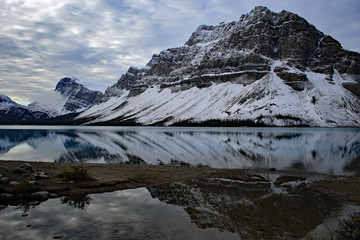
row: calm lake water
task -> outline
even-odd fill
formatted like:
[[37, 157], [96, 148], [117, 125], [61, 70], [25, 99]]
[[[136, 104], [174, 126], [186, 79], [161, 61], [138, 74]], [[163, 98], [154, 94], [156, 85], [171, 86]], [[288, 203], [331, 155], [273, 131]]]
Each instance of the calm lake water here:
[[330, 239], [331, 235], [336, 227], [340, 218], [346, 217], [348, 213], [359, 211], [360, 207], [341, 203], [324, 195], [307, 188], [300, 188], [289, 191], [282, 189], [275, 189], [267, 184], [257, 184], [221, 179], [210, 179], [206, 180], [195, 180], [166, 184], [150, 188], [141, 188], [98, 194], [92, 194], [85, 196], [74, 196], [51, 199], [36, 206], [0, 206], [0, 239], [5, 240], [21, 239], [25, 240], [60, 239], [179, 239], [193, 240], [204, 239], [309, 239], [305, 237], [309, 232], [315, 239]]
[[[36, 206], [23, 205], [19, 206], [0, 205], [0, 227], [0, 239], [120, 239], [303, 239], [309, 232], [317, 239], [329, 239], [337, 225], [338, 219], [346, 217], [348, 213], [359, 211], [359, 207], [342, 203], [337, 200], [306, 187], [286, 189], [273, 185], [278, 173], [266, 171], [266, 179], [273, 179], [269, 182], [251, 183], [226, 179], [214, 179], [192, 180], [165, 184], [158, 186], [82, 196], [71, 196], [51, 199]], [[0, 126], [0, 160], [9, 160], [96, 163], [141, 164], [161, 164], [199, 166], [205, 166], [217, 168], [260, 168], [295, 169], [299, 171], [333, 174], [360, 175], [360, 129], [297, 128], [184, 128], [162, 127], [66, 127]]]
[[137, 189], [118, 191], [110, 193], [94, 194], [84, 196], [82, 200], [78, 197], [74, 199], [68, 198], [52, 199], [42, 203], [41, 205], [33, 207], [13, 207], [9, 206], [0, 212], [0, 236], [1, 239], [14, 239], [33, 240], [52, 239], [56, 237], [63, 239], [205, 239], [238, 239], [237, 234], [226, 231], [221, 231], [215, 228], [203, 229], [197, 227], [191, 220], [188, 214], [179, 206], [168, 205], [155, 198], [152, 198], [149, 192], [145, 187]]
[[107, 163], [165, 164], [178, 165], [205, 166], [216, 168], [261, 168], [294, 169], [331, 174], [360, 175], [360, 128], [205, 128], [196, 128], [186, 127], [182, 128], [170, 127], [85, 127], [39, 126], [0, 126], [0, 160], [7, 160], [46, 161], [56, 162]]

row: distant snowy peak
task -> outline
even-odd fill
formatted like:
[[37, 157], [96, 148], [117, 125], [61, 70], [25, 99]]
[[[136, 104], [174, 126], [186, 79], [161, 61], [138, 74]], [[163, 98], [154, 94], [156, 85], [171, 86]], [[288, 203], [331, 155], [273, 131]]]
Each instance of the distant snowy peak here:
[[[100, 91], [96, 91], [90, 90], [82, 84], [80, 82], [77, 78], [71, 77], [66, 77], [61, 79], [60, 79], [56, 86], [54, 91], [53, 98], [46, 102], [35, 102], [29, 105], [30, 108], [34, 110], [39, 110], [47, 112], [51, 117], [54, 117], [70, 113], [74, 113], [81, 112], [89, 108], [102, 100], [103, 95]], [[58, 95], [55, 94], [58, 93]]]
[[90, 119], [86, 124], [115, 124], [167, 125], [212, 124], [258, 125], [277, 126], [360, 126], [360, 53], [344, 50], [339, 42], [321, 32], [301, 17], [293, 13], [285, 11], [276, 14], [265, 7], [257, 7], [249, 13], [242, 15], [238, 21], [211, 26], [200, 25], [184, 46], [168, 49], [154, 55], [144, 68], [131, 67], [116, 83], [105, 91], [103, 102], [80, 115], [77, 119]]
[[65, 99], [64, 110], [71, 112], [79, 112], [87, 109], [92, 106], [97, 102], [100, 101], [103, 95], [100, 91], [94, 91], [90, 90], [83, 85], [78, 83], [78, 79], [74, 78], [63, 78], [57, 83], [55, 90], [61, 93], [61, 94]]
[[33, 110], [25, 106], [19, 104], [15, 102], [8, 97], [4, 95], [0, 95], [0, 124], [15, 124], [13, 123], [19, 124], [27, 122], [34, 122], [38, 120], [42, 120], [48, 118], [48, 114], [42, 111]]
[[79, 85], [79, 80], [77, 78], [71, 77], [66, 77], [61, 79], [60, 79], [55, 88], [55, 91], [58, 91], [63, 94], [66, 92], [65, 90], [70, 87], [71, 88], [73, 88]]

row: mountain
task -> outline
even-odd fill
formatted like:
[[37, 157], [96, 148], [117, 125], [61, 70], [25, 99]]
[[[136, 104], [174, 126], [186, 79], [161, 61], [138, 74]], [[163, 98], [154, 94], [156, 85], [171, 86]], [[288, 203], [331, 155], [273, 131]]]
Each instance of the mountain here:
[[214, 26], [200, 25], [184, 46], [168, 49], [153, 55], [151, 60], [141, 69], [132, 67], [112, 86], [108, 88], [100, 102], [78, 116], [75, 120], [86, 124], [111, 125], [137, 124], [142, 125], [248, 125], [283, 126], [360, 126], [360, 54], [343, 49], [340, 43], [331, 37], [321, 32], [303, 18], [293, 13], [285, 11], [276, 14], [265, 7], [257, 7], [249, 13], [241, 16], [239, 20]]
[[39, 120], [43, 120], [48, 118], [48, 117], [47, 113], [40, 111], [33, 111], [27, 107], [22, 105], [18, 104], [10, 99], [10, 98], [4, 95], [0, 95], [0, 124], [15, 124], [30, 123], [35, 122]]
[[60, 80], [57, 84], [54, 91], [60, 95], [55, 101], [50, 101], [49, 103], [37, 102], [30, 104], [29, 107], [34, 110], [39, 110], [48, 112], [51, 117], [54, 117], [66, 114], [73, 113], [77, 113], [86, 110], [92, 106], [104, 96], [100, 91], [96, 91], [90, 90], [82, 84], [78, 83], [78, 79], [74, 78], [65, 77]]

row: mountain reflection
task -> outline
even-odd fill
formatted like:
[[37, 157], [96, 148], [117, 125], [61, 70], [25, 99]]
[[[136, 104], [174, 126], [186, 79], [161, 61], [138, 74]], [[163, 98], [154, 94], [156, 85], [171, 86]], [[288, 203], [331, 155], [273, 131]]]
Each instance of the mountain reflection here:
[[218, 179], [213, 179], [209, 180], [193, 180], [177, 183], [172, 183], [154, 187], [148, 189], [153, 198], [157, 198], [161, 201], [169, 204], [183, 207], [192, 220], [198, 227], [203, 229], [210, 228], [216, 228], [220, 230], [234, 232], [238, 234], [241, 239], [300, 239], [323, 222], [325, 218], [329, 216], [331, 212], [336, 211], [339, 207], [338, 203], [334, 200], [309, 188], [301, 186], [294, 189], [290, 189], [286, 192], [279, 194], [271, 191], [271, 183], [258, 183], [258, 184]]
[[265, 168], [274, 167], [280, 169], [298, 168], [307, 171], [313, 171], [336, 174], [359, 174], [356, 170], [360, 160], [360, 129], [354, 129], [266, 128], [232, 128], [228, 129], [220, 128], [116, 128], [83, 128], [79, 127], [70, 129], [55, 128], [38, 130], [34, 129], [26, 130], [4, 129], [0, 131], [0, 160], [42, 160], [46, 158], [50, 161], [60, 162], [103, 163], [173, 164], [184, 164], [194, 166], [205, 166], [217, 168]]

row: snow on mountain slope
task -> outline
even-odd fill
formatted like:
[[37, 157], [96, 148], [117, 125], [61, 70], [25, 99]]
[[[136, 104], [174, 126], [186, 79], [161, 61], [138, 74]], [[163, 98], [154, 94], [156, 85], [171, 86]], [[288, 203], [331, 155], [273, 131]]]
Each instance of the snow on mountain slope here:
[[360, 124], [359, 116], [350, 110], [360, 111], [360, 104], [358, 99], [345, 89], [339, 92], [338, 86], [344, 80], [336, 73], [334, 77], [335, 84], [329, 84], [324, 79], [324, 75], [311, 72], [306, 73], [309, 81], [313, 86], [305, 91], [298, 92], [285, 84], [275, 73], [271, 72], [256, 82], [247, 86], [230, 82], [220, 83], [212, 83], [211, 87], [202, 88], [193, 87], [187, 90], [173, 92], [170, 88], [161, 89], [158, 84], [136, 96], [127, 97], [128, 91], [119, 98], [95, 106], [89, 110], [79, 115], [79, 118], [92, 118], [87, 124], [104, 123], [121, 118], [121, 121], [136, 119], [137, 124], [150, 125], [162, 122], [165, 126], [188, 120], [192, 122], [204, 122], [208, 120], [235, 121], [241, 121], [252, 120], [257, 123], [274, 126], [292, 126], [297, 125], [320, 126], [356, 126]]
[[8, 97], [4, 95], [0, 95], [0, 110], [7, 110], [12, 107], [16, 106], [20, 106], [20, 105], [13, 101]]
[[51, 98], [49, 95], [48, 100], [42, 99], [44, 100], [38, 100], [28, 105], [29, 108], [34, 111], [43, 111], [47, 113], [48, 113], [49, 117], [55, 117], [61, 115], [63, 115], [69, 113], [69, 111], [63, 108], [66, 103], [67, 99], [57, 92], [53, 92]]

